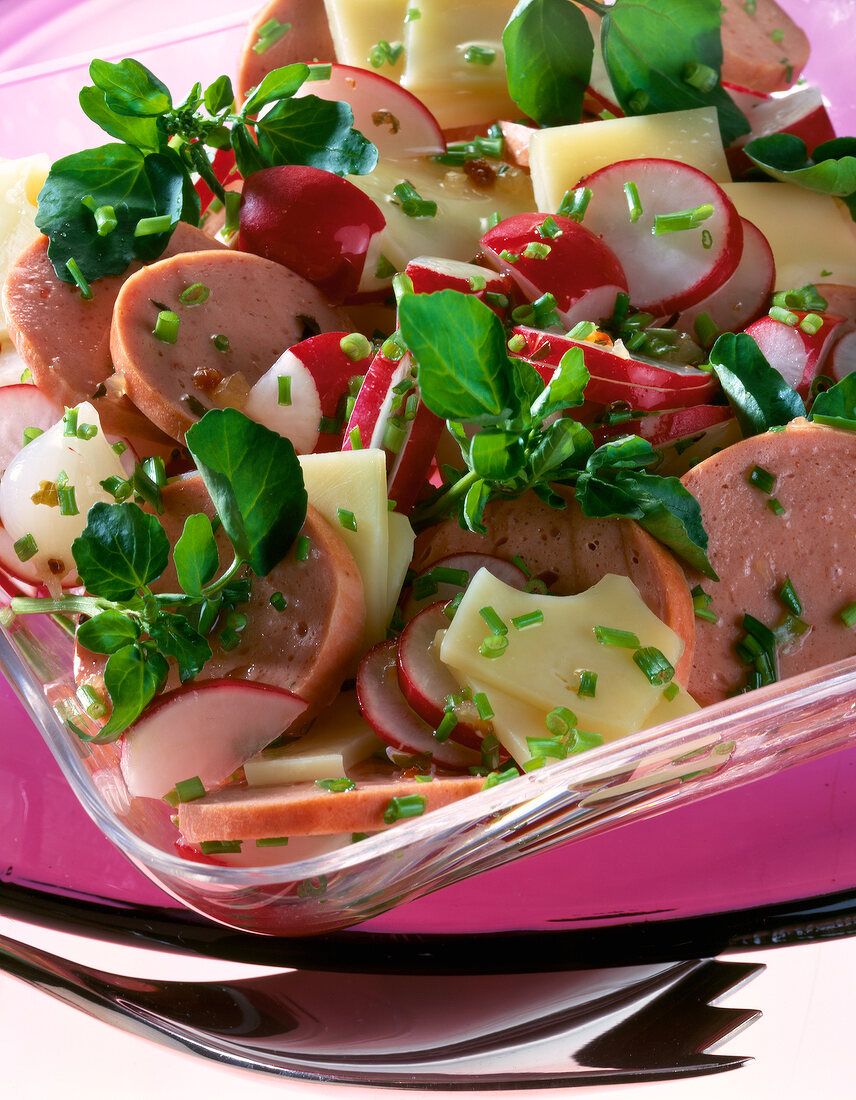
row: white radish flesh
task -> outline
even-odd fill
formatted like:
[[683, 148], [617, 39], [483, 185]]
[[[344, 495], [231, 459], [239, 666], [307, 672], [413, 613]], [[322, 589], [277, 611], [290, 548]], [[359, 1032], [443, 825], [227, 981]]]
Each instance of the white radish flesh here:
[[315, 448], [321, 416], [321, 399], [311, 373], [291, 351], [287, 349], [253, 386], [242, 411], [249, 417], [290, 440], [298, 454], [311, 453]]
[[822, 314], [823, 323], [816, 332], [804, 330], [801, 326], [807, 315], [803, 312], [793, 311], [797, 323], [789, 324], [768, 315], [761, 318], [745, 330], [754, 339], [765, 358], [802, 397], [807, 397], [813, 380], [818, 374], [824, 373], [826, 359], [835, 343], [844, 333], [852, 328], [853, 323], [827, 313]]

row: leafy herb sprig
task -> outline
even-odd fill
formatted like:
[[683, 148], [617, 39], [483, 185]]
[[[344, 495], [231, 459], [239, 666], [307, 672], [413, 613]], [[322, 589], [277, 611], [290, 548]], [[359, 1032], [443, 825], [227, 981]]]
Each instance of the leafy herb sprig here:
[[341, 175], [370, 173], [377, 161], [377, 148], [354, 128], [350, 105], [296, 94], [306, 81], [325, 74], [316, 67], [295, 63], [268, 74], [236, 113], [233, 109], [233, 91], [229, 77], [221, 76], [205, 89], [197, 82], [184, 101], [175, 106], [169, 89], [137, 60], [125, 59], [116, 64], [96, 59], [89, 65], [93, 85], [82, 89], [79, 99], [83, 111], [116, 141], [56, 160], [40, 194], [36, 225], [50, 240], [48, 254], [58, 277], [67, 282], [89, 282], [102, 276], [123, 273], [132, 261], [150, 262], [162, 253], [179, 219], [197, 226], [202, 211], [192, 175], [196, 173], [222, 202], [226, 192], [211, 167], [207, 150], [232, 149], [243, 177], [266, 167], [288, 164], [312, 165]]
[[817, 145], [809, 156], [805, 142], [795, 134], [779, 133], [754, 139], [745, 146], [744, 151], [756, 165], [772, 178], [783, 182], [795, 184], [815, 192], [840, 198], [848, 207], [852, 218], [856, 221], [856, 138], [842, 136]]
[[462, 453], [464, 470], [446, 470], [447, 481], [434, 497], [418, 507], [412, 518], [418, 526], [452, 514], [468, 529], [483, 533], [483, 510], [490, 499], [513, 499], [530, 489], [557, 508], [565, 508], [566, 500], [551, 488], [551, 482], [574, 486], [577, 501], [587, 516], [622, 516], [634, 519], [705, 575], [717, 579], [706, 555], [707, 540], [698, 504], [676, 478], [664, 478], [646, 471], [657, 459], [649, 442], [629, 435], [595, 448], [590, 431], [568, 415], [555, 416], [581, 405], [589, 376], [579, 347], [567, 352], [547, 385], [531, 364], [508, 357], [503, 324], [493, 311], [473, 296], [450, 290], [426, 294], [404, 293], [398, 302], [401, 336], [417, 363], [417, 378], [423, 401], [437, 415], [444, 418]]
[[[235, 553], [231, 562], [217, 577], [220, 561], [211, 520], [203, 512], [189, 516], [173, 548], [158, 518], [132, 502], [95, 504], [88, 513], [86, 528], [72, 545], [72, 553], [87, 595], [64, 595], [56, 599], [13, 598], [10, 610], [15, 614], [54, 612], [87, 616], [76, 631], [80, 645], [108, 657], [103, 680], [112, 704], [112, 713], [93, 741], [113, 741], [134, 722], [161, 689], [168, 674], [170, 657], [176, 661], [181, 682], [194, 678], [213, 654], [208, 638], [234, 607], [249, 598], [251, 582], [246, 569], [263, 577], [286, 555], [305, 519], [307, 503], [300, 464], [289, 441], [233, 409], [211, 410], [188, 431], [186, 441]], [[181, 592], [155, 593], [151, 587], [168, 565], [171, 550]]]

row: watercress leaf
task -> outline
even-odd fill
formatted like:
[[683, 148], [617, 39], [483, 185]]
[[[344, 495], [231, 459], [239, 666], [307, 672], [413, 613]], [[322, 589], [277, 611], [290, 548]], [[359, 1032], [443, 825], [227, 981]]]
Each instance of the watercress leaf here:
[[104, 91], [94, 86], [86, 86], [79, 92], [79, 103], [85, 114], [110, 136], [134, 146], [145, 152], [158, 150], [161, 144], [161, 134], [155, 118], [120, 115], [110, 109], [107, 105]]
[[560, 418], [540, 433], [537, 445], [530, 457], [530, 469], [533, 477], [540, 480], [550, 479], [555, 480], [566, 477], [583, 468], [593, 448], [591, 435], [587, 428], [570, 418]]
[[546, 482], [540, 482], [532, 486], [532, 490], [537, 497], [545, 503], [557, 510], [564, 510], [567, 506], [567, 502], [564, 497], [559, 494]]
[[279, 68], [265, 75], [259, 85], [251, 91], [240, 112], [242, 118], [254, 115], [265, 106], [278, 100], [290, 98], [297, 92], [310, 74], [309, 66], [300, 62]]
[[724, 333], [717, 340], [710, 352], [710, 363], [733, 409], [744, 438], [763, 433], [770, 428], [784, 425], [796, 417], [805, 416], [805, 406], [800, 396], [768, 362], [753, 338], [745, 333]]
[[619, 517], [641, 519], [643, 514], [641, 506], [635, 499], [630, 487], [617, 483], [615, 476], [620, 468], [615, 468], [611, 474], [608, 470], [603, 476], [598, 470], [588, 468], [580, 474], [575, 485], [575, 497], [585, 515], [596, 518]]
[[435, 414], [444, 419], [463, 420], [482, 425], [496, 424], [509, 419], [519, 411], [519, 397], [513, 382], [514, 370], [508, 357], [502, 322], [490, 308], [473, 296], [452, 290], [444, 290], [430, 294], [406, 294], [399, 304], [399, 322], [402, 336], [417, 364], [417, 377], [423, 401]]
[[524, 114], [544, 126], [575, 123], [580, 120], [584, 95], [590, 81], [594, 44], [587, 20], [580, 9], [566, 0], [521, 0], [514, 9], [502, 35], [509, 91], [511, 97]]
[[377, 148], [358, 131], [352, 128], [353, 113], [348, 103], [324, 101], [310, 94], [300, 98], [281, 100], [257, 122], [258, 144], [262, 155], [270, 166], [292, 164], [312, 166], [341, 175], [352, 174], [360, 175], [370, 173], [378, 163]]
[[135, 643], [139, 636], [139, 629], [135, 621], [119, 611], [108, 609], [93, 617], [84, 621], [78, 626], [75, 637], [77, 642], [86, 649], [96, 653], [111, 654], [127, 645]]
[[469, 466], [479, 477], [488, 481], [505, 481], [514, 477], [523, 469], [526, 459], [526, 453], [523, 441], [517, 433], [500, 429], [484, 428], [472, 437], [469, 453]]
[[795, 184], [812, 191], [844, 198], [856, 194], [856, 137], [841, 137], [818, 145], [809, 157], [805, 142], [795, 134], [777, 133], [754, 139], [745, 146], [746, 155], [768, 175], [778, 180]]
[[113, 601], [126, 601], [162, 574], [168, 562], [170, 546], [169, 541], [157, 517], [143, 512], [136, 504], [98, 502], [88, 511], [87, 524], [80, 536], [72, 542], [72, 551], [79, 574], [88, 592]]
[[[723, 62], [720, 34], [720, 0], [617, 0], [602, 17], [601, 42], [604, 60], [618, 103], [627, 114], [648, 114], [710, 106], [716, 107], [723, 144], [727, 146], [736, 138], [750, 129], [748, 121], [718, 81], [710, 91], [700, 91], [684, 79], [685, 66], [694, 62], [701, 63], [719, 74]], [[642, 91], [647, 98], [641, 109], [635, 98]]]
[[813, 404], [809, 418], [819, 423], [828, 425], [851, 431], [856, 431], [856, 373], [851, 373], [827, 390], [818, 394]]
[[[181, 220], [188, 200], [187, 186], [196, 191], [174, 150], [168, 149], [163, 153], [147, 154], [144, 163], [144, 171], [151, 193], [155, 215], [169, 215], [171, 227], [163, 233], [151, 234], [133, 238], [135, 258], [143, 262], [151, 262], [159, 257], [166, 247], [177, 222]], [[198, 223], [200, 207], [197, 196], [195, 221], [190, 215], [187, 220]]]
[[140, 715], [162, 686], [168, 673], [167, 661], [160, 654], [138, 644], [124, 646], [109, 656], [104, 671], [104, 683], [112, 703], [112, 712], [108, 721], [93, 740], [99, 742], [108, 742], [116, 740]]
[[634, 435], [627, 435], [606, 442], [593, 451], [587, 462], [587, 471], [594, 472], [608, 467], [641, 468], [656, 463], [657, 457], [650, 442]]
[[230, 78], [226, 75], [221, 75], [205, 89], [203, 97], [204, 104], [208, 112], [213, 115], [231, 106], [234, 100], [234, 92]]
[[491, 493], [490, 488], [483, 480], [477, 479], [469, 487], [463, 500], [461, 524], [474, 533], [485, 534], [486, 529], [482, 521], [484, 510], [490, 498]]
[[212, 651], [208, 642], [181, 614], [160, 615], [150, 626], [149, 633], [161, 653], [167, 656], [175, 658], [178, 664], [180, 681], [183, 683], [195, 677], [212, 655]]
[[168, 88], [149, 70], [138, 61], [126, 58], [116, 64], [95, 58], [90, 65], [90, 76], [95, 86], [105, 93], [105, 100], [108, 107], [117, 114], [141, 117], [155, 117], [172, 109], [172, 99]]
[[235, 123], [230, 132], [230, 139], [232, 148], [235, 154], [237, 169], [244, 178], [269, 166], [252, 135], [250, 130], [244, 123]]
[[305, 520], [307, 503], [301, 468], [290, 441], [250, 419], [237, 410], [228, 408], [209, 411], [187, 431], [186, 443], [202, 476], [224, 528], [240, 559], [249, 563], [255, 574], [262, 576], [269, 572], [287, 553]]
[[219, 556], [211, 522], [203, 512], [187, 516], [182, 533], [173, 549], [173, 558], [181, 588], [190, 595], [199, 595], [202, 589], [213, 577], [219, 565]]
[[[541, 376], [533, 365], [524, 359], [510, 358], [512, 383], [515, 394], [514, 405], [524, 413], [532, 408], [545, 387], [545, 383]], [[525, 417], [527, 422], [531, 422], [531, 411], [530, 415]]]
[[[87, 281], [104, 275], [122, 274], [133, 259], [152, 259], [162, 251], [170, 236], [169, 232], [150, 237], [134, 238], [134, 231], [139, 219], [164, 214], [177, 221], [176, 209], [181, 209], [183, 172], [171, 157], [160, 153], [145, 154], [127, 144], [112, 143], [74, 154], [54, 162], [40, 194], [36, 225], [50, 240], [48, 255], [59, 278], [67, 282], [74, 282], [65, 264], [73, 257]], [[117, 220], [117, 227], [105, 236], [99, 236], [93, 213], [81, 200], [90, 195], [96, 206], [113, 206]]]
[[573, 347], [562, 356], [558, 367], [553, 376], [532, 407], [533, 416], [543, 418], [568, 408], [582, 406], [584, 399], [584, 390], [590, 377], [584, 361], [583, 348]]

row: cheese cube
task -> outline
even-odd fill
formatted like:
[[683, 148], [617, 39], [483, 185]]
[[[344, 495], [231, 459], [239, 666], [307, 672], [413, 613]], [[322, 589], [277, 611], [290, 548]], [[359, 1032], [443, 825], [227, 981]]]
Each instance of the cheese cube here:
[[[372, 68], [369, 59], [373, 49], [381, 40], [392, 44], [403, 43], [405, 15], [409, 0], [324, 0], [336, 57], [338, 63], [364, 68]], [[399, 80], [404, 66], [403, 55], [393, 65], [386, 61], [376, 70], [382, 75], [394, 80]]]

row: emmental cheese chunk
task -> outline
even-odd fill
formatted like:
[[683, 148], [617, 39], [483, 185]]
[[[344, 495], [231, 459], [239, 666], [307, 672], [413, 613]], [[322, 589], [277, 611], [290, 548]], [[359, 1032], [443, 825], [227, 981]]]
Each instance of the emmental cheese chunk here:
[[[28, 244], [39, 235], [35, 225], [38, 195], [43, 185], [49, 169], [47, 156], [38, 155], [15, 160], [0, 161], [0, 287], [5, 280], [8, 269]], [[4, 310], [0, 299], [0, 343], [4, 342], [7, 334]]]
[[661, 158], [681, 161], [706, 173], [719, 183], [732, 180], [723, 149], [715, 108], [698, 108], [665, 114], [641, 115], [545, 129], [534, 132], [529, 145], [530, 167], [537, 209], [544, 212], [556, 212], [566, 191], [575, 187], [582, 178], [609, 164], [626, 159]]
[[[647, 608], [631, 580], [610, 573], [580, 595], [558, 597], [516, 591], [481, 569], [472, 581], [440, 646], [440, 657], [463, 686], [472, 680], [482, 685], [490, 700], [492, 690], [503, 692], [545, 714], [557, 707], [566, 707], [577, 716], [579, 728], [613, 739], [641, 729], [662, 699], [662, 686], [652, 685], [633, 659], [634, 648], [599, 643], [595, 626], [631, 632], [637, 636], [641, 647], [656, 647], [674, 667], [681, 654], [684, 642]], [[498, 657], [484, 657], [479, 648], [491, 631], [480, 612], [486, 607], [492, 609], [507, 626], [507, 649]], [[597, 673], [597, 690], [594, 698], [577, 694], [582, 670]], [[517, 630], [511, 620], [538, 611], [544, 616], [540, 623]]]
[[[371, 67], [370, 57], [374, 48], [383, 40], [391, 45], [402, 44], [404, 35], [404, 22], [409, 0], [324, 0], [337, 60], [341, 64], [365, 68]], [[381, 75], [398, 81], [403, 70], [403, 55], [399, 56], [393, 64], [386, 60], [377, 68]]]

